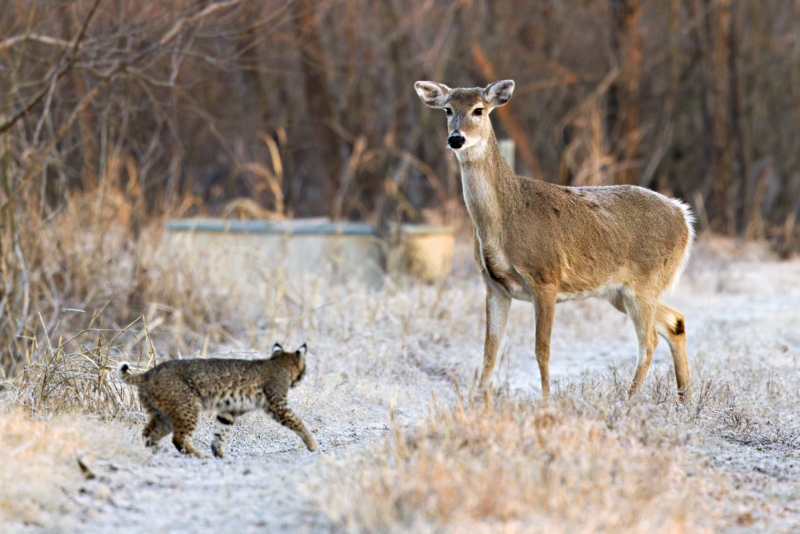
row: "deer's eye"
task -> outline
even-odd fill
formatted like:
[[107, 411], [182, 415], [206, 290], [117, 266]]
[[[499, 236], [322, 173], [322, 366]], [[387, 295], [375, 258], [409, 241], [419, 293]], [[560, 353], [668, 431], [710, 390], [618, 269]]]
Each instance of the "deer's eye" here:
[[445, 108], [446, 115], [448, 116], [452, 115], [453, 112], [452, 109], [448, 108]]
[[483, 111], [483, 108], [476, 108], [473, 112], [474, 115], [477, 116], [481, 116]]

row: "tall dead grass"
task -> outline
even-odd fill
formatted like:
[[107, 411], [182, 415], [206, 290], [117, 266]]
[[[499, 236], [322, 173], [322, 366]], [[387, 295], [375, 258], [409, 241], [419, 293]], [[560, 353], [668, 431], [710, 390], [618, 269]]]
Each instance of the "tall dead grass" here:
[[[144, 322], [141, 317], [121, 331], [102, 328], [102, 316], [98, 321], [101, 326], [87, 328], [72, 338], [53, 340], [46, 331], [41, 337], [33, 337], [26, 341], [26, 363], [21, 374], [9, 382], [17, 387], [10, 390], [7, 402], [32, 414], [42, 414], [68, 412], [101, 415], [111, 419], [122, 411], [132, 409], [135, 401], [129, 389], [120, 384], [115, 375], [116, 360], [119, 354], [148, 367], [154, 362], [154, 354], [146, 324], [138, 331], [134, 328]], [[138, 345], [138, 357], [132, 358], [132, 347]]]
[[140, 461], [146, 457], [143, 449], [128, 425], [120, 423], [98, 424], [97, 418], [64, 414], [47, 419], [31, 419], [29, 414], [19, 411], [4, 412], [0, 413], [0, 524], [22, 523], [48, 528], [63, 526], [68, 517], [65, 512], [78, 510], [72, 496], [77, 494], [80, 486], [88, 476], [97, 476], [83, 471], [78, 463], [79, 457], [84, 465], [96, 467], [102, 463], [132, 459]]
[[[154, 217], [142, 224], [140, 194], [124, 185], [119, 174], [110, 173], [96, 190], [72, 194], [60, 208], [46, 217], [41, 216], [44, 199], [36, 190], [19, 198], [14, 206], [4, 212], [0, 232], [0, 379], [18, 386], [18, 404], [34, 411], [45, 409], [114, 414], [129, 400], [106, 378], [119, 354], [135, 361], [153, 362], [157, 356], [198, 353], [200, 349], [240, 336], [252, 325], [237, 312], [249, 306], [226, 288], [211, 284], [194, 265], [168, 262], [161, 253], [162, 217]], [[158, 339], [156, 349], [149, 333], [154, 332]]]
[[134, 360], [153, 361], [154, 351], [141, 303], [150, 299], [146, 292], [149, 287], [139, 282], [142, 267], [160, 221], [154, 219], [150, 228], [134, 232], [131, 223], [137, 197], [120, 186], [118, 177], [108, 179], [102, 187], [90, 193], [72, 195], [59, 210], [44, 220], [34, 215], [41, 210], [39, 194], [30, 194], [18, 200], [25, 206], [16, 206], [6, 212], [14, 224], [0, 228], [5, 246], [0, 247], [0, 305], [0, 378], [14, 386], [8, 396], [12, 405], [34, 414], [77, 412], [113, 416], [132, 403], [129, 393], [112, 379], [114, 362], [120, 353]]

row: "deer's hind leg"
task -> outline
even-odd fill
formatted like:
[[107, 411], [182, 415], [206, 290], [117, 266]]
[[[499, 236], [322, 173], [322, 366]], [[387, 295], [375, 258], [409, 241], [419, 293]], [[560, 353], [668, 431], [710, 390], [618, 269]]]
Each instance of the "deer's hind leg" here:
[[691, 399], [691, 388], [690, 375], [686, 348], [685, 317], [679, 312], [659, 301], [657, 306], [656, 319], [656, 330], [664, 338], [668, 345], [673, 358], [679, 398], [684, 402]]
[[655, 349], [658, 343], [658, 337], [656, 329], [656, 315], [658, 300], [645, 295], [636, 294], [628, 290], [622, 290], [610, 300], [617, 309], [625, 312], [631, 319], [635, 327], [638, 343], [638, 353], [637, 364], [629, 394], [631, 396], [640, 391], [644, 383], [652, 358]]

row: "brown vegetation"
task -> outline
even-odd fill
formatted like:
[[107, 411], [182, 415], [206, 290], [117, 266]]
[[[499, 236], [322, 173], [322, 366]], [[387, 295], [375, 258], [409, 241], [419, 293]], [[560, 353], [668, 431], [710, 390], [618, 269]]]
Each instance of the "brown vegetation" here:
[[[787, 511], [757, 489], [763, 485], [725, 468], [717, 439], [741, 444], [743, 438], [753, 446], [793, 455], [795, 435], [773, 426], [771, 408], [792, 400], [768, 393], [744, 361], [723, 370], [715, 367], [715, 374], [726, 382], [705, 382], [697, 403], [687, 409], [676, 402], [669, 375], [658, 374], [638, 398], [628, 402], [626, 384], [616, 373], [588, 376], [564, 383], [549, 403], [537, 402], [524, 395], [502, 395], [497, 398], [458, 397], [456, 405], [445, 407], [432, 398], [430, 414], [408, 430], [394, 423], [392, 437], [369, 453], [332, 462], [329, 470], [307, 490], [344, 532], [495, 532], [501, 524], [503, 532], [526, 533], [551, 532], [718, 532], [733, 525], [751, 525], [758, 518], [772, 517], [767, 528], [783, 532], [789, 523], [780, 523]], [[747, 399], [737, 395], [733, 383], [748, 389]]]
[[[611, 160], [603, 181], [643, 184], [684, 198], [704, 211], [711, 226], [721, 231], [744, 235], [750, 223], [760, 235], [798, 211], [797, 81], [794, 66], [800, 58], [793, 34], [800, 12], [785, 2], [685, 0], [644, 4], [640, 0], [513, 2], [388, 2], [301, 0], [287, 3], [226, 0], [200, 7], [190, 2], [109, 2], [82, 0], [70, 3], [10, 4], [0, 21], [0, 63], [5, 74], [0, 82], [6, 105], [0, 127], [7, 170], [4, 186], [15, 192], [24, 174], [46, 193], [48, 210], [56, 209], [69, 191], [97, 187], [114, 158], [133, 163], [127, 182], [138, 187], [147, 214], [180, 204], [184, 198], [211, 208], [234, 196], [248, 195], [269, 208], [277, 203], [267, 179], [250, 165], [270, 168], [271, 149], [262, 138], [272, 138], [283, 160], [282, 183], [287, 211], [300, 214], [331, 214], [330, 198], [343, 186], [347, 165], [356, 166], [342, 214], [361, 218], [383, 214], [386, 176], [399, 185], [416, 211], [442, 202], [422, 166], [405, 164], [408, 153], [441, 176], [448, 176], [441, 125], [413, 99], [412, 84], [417, 79], [437, 79], [451, 86], [483, 85], [497, 78], [514, 78], [519, 95], [507, 110], [499, 110], [498, 127], [517, 142], [522, 172], [550, 181], [570, 181], [592, 157], [584, 152], [576, 167], [559, 174], [569, 145], [592, 143], [581, 130], [585, 110], [597, 105], [600, 112], [600, 141]], [[759, 178], [766, 168], [770, 186], [756, 199]], [[444, 180], [447, 195], [458, 196], [458, 181]], [[359, 138], [366, 147], [356, 155]]]
[[[106, 419], [140, 414], [132, 396], [113, 379], [113, 362], [207, 355], [223, 348], [256, 349], [301, 330], [343, 363], [335, 375], [320, 361], [314, 394], [341, 403], [376, 398], [375, 378], [394, 385], [455, 375], [462, 387], [471, 367], [425, 356], [453, 351], [465, 363], [479, 328], [483, 288], [467, 277], [429, 287], [388, 285], [379, 299], [349, 286], [330, 288], [333, 300], [313, 283], [296, 289], [272, 271], [250, 292], [209, 284], [203, 273], [213, 262], [172, 263], [160, 253], [163, 218], [202, 214], [272, 218], [313, 215], [365, 219], [380, 226], [391, 219], [461, 223], [464, 213], [456, 167], [445, 152], [443, 123], [417, 101], [412, 85], [417, 79], [433, 79], [455, 86], [484, 85], [496, 78], [516, 79], [516, 99], [495, 118], [498, 133], [516, 140], [520, 173], [567, 185], [637, 183], [684, 199], [695, 208], [701, 228], [752, 239], [769, 237], [784, 257], [796, 250], [800, 192], [800, 43], [796, 36], [800, 12], [794, 3], [727, 0], [498, 2], [273, 0], [27, 2], [10, 0], [0, 14], [0, 483], [0, 516], [39, 523], [43, 509], [63, 513], [61, 488], [76, 489], [78, 453], [137, 457], [139, 429]], [[724, 445], [797, 457], [797, 366], [776, 377], [758, 353], [747, 358], [727, 344], [714, 364], [697, 357], [699, 393], [690, 408], [680, 408], [667, 387], [675, 377], [655, 372], [643, 398], [629, 404], [620, 400], [620, 379], [594, 376], [561, 389], [548, 409], [529, 397], [504, 393], [487, 403], [469, 398], [435, 408], [417, 429], [396, 427], [389, 444], [348, 468], [321, 473], [345, 479], [341, 495], [322, 494], [322, 505], [342, 528], [480, 527], [535, 520], [556, 530], [574, 530], [580, 519], [565, 503], [582, 498], [594, 518], [621, 531], [706, 528], [771, 520], [790, 509], [773, 510], [746, 452], [731, 453], [733, 468], [715, 456]], [[349, 424], [354, 409], [314, 400], [306, 409], [324, 405]], [[641, 510], [617, 514], [621, 501], [638, 503]], [[583, 329], [585, 315], [565, 325]], [[736, 337], [733, 328], [716, 338]]]
[[84, 416], [61, 415], [48, 420], [31, 420], [28, 414], [18, 411], [7, 413], [4, 409], [0, 415], [0, 523], [9, 528], [18, 522], [52, 528], [56, 526], [70, 530], [74, 529], [74, 521], [62, 514], [70, 507], [70, 494], [75, 494], [84, 479], [96, 477], [90, 467], [102, 462], [107, 465], [124, 456], [127, 460], [144, 458], [140, 443], [129, 425], [121, 423], [98, 424], [98, 420]]
[[796, 222], [800, 206], [797, 68], [800, 51], [793, 37], [800, 11], [785, 3], [690, 0], [645, 4], [635, 0], [601, 2], [551, 1], [523, 5], [513, 2], [298, 2], [283, 3], [230, 0], [210, 3], [79, 0], [69, 4], [11, 2], [0, 19], [0, 93], [5, 97], [0, 124], [0, 344], [5, 371], [14, 375], [39, 312], [49, 332], [66, 308], [92, 309], [102, 298], [111, 299], [103, 315], [121, 328], [141, 314], [148, 299], [141, 291], [154, 277], [140, 263], [157, 239], [141, 238], [148, 226], [156, 231], [162, 214], [243, 213], [230, 198], [251, 198], [246, 215], [265, 217], [319, 214], [376, 221], [430, 217], [447, 224], [463, 216], [455, 164], [445, 156], [443, 123], [417, 102], [411, 87], [415, 79], [437, 79], [456, 85], [482, 85], [496, 78], [515, 78], [518, 96], [499, 112], [497, 129], [516, 140], [521, 171], [552, 182], [577, 184], [638, 183], [685, 199], [694, 206], [701, 227], [750, 238], [771, 237], [785, 256], [797, 247]]

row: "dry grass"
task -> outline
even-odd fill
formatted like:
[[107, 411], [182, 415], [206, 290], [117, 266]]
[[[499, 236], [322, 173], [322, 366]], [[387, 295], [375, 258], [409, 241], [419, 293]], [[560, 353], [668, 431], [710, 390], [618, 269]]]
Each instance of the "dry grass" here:
[[548, 409], [526, 401], [497, 400], [484, 404], [438, 410], [416, 428], [396, 436], [380, 454], [359, 464], [358, 469], [337, 471], [345, 479], [330, 494], [324, 506], [344, 530], [357, 532], [422, 531], [437, 532], [443, 530], [459, 532], [494, 531], [501, 524], [507, 532], [701, 532], [712, 524], [708, 513], [715, 508], [702, 495], [714, 486], [705, 477], [688, 477], [681, 450], [673, 448], [680, 435], [676, 430], [656, 439], [644, 439], [636, 416], [613, 429], [601, 419], [590, 417], [575, 403], [563, 398]]
[[109, 461], [141, 461], [145, 456], [140, 444], [129, 425], [120, 423], [98, 424], [98, 419], [81, 415], [64, 414], [46, 419], [32, 418], [19, 410], [0, 414], [0, 508], [0, 522], [18, 522], [49, 527], [63, 523], [76, 508], [70, 495], [76, 493], [86, 477], [78, 463], [79, 458], [90, 468]]
[[[30, 358], [23, 371], [12, 383], [17, 386], [9, 395], [8, 402], [18, 408], [24, 408], [29, 414], [40, 414], [74, 412], [114, 417], [124, 409], [131, 409], [135, 403], [130, 390], [119, 383], [115, 375], [116, 356], [127, 353], [124, 348], [130, 348], [131, 343], [124, 344], [116, 341], [126, 335], [135, 339], [137, 335], [133, 328], [142, 319], [137, 319], [131, 326], [118, 332], [97, 328], [85, 329], [73, 338], [68, 340], [59, 339], [57, 344], [45, 334], [41, 353], [35, 358]], [[146, 366], [153, 362], [152, 349], [147, 352], [140, 351], [138, 357], [127, 358]], [[37, 354], [41, 340], [32, 337], [29, 354]], [[138, 333], [145, 345], [150, 338], [146, 328]]]
[[[588, 532], [716, 532], [723, 528], [754, 523], [757, 518], [768, 521], [768, 531], [780, 531], [775, 502], [764, 492], [763, 481], [745, 480], [725, 468], [720, 441], [797, 454], [799, 447], [796, 409], [793, 421], [775, 421], [775, 401], [797, 402], [797, 393], [776, 393], [798, 377], [769, 386], [745, 364], [732, 372], [716, 369], [725, 379], [703, 385], [695, 402], [683, 407], [672, 390], [674, 377], [658, 372], [638, 398], [627, 400], [627, 383], [616, 374], [596, 374], [565, 383], [549, 403], [538, 402], [526, 395], [504, 395], [491, 399], [459, 398], [455, 405], [432, 403], [431, 413], [411, 427], [394, 426], [392, 436], [374, 451], [332, 461], [323, 477], [306, 489], [344, 532]], [[743, 385], [749, 394], [736, 399]]]

